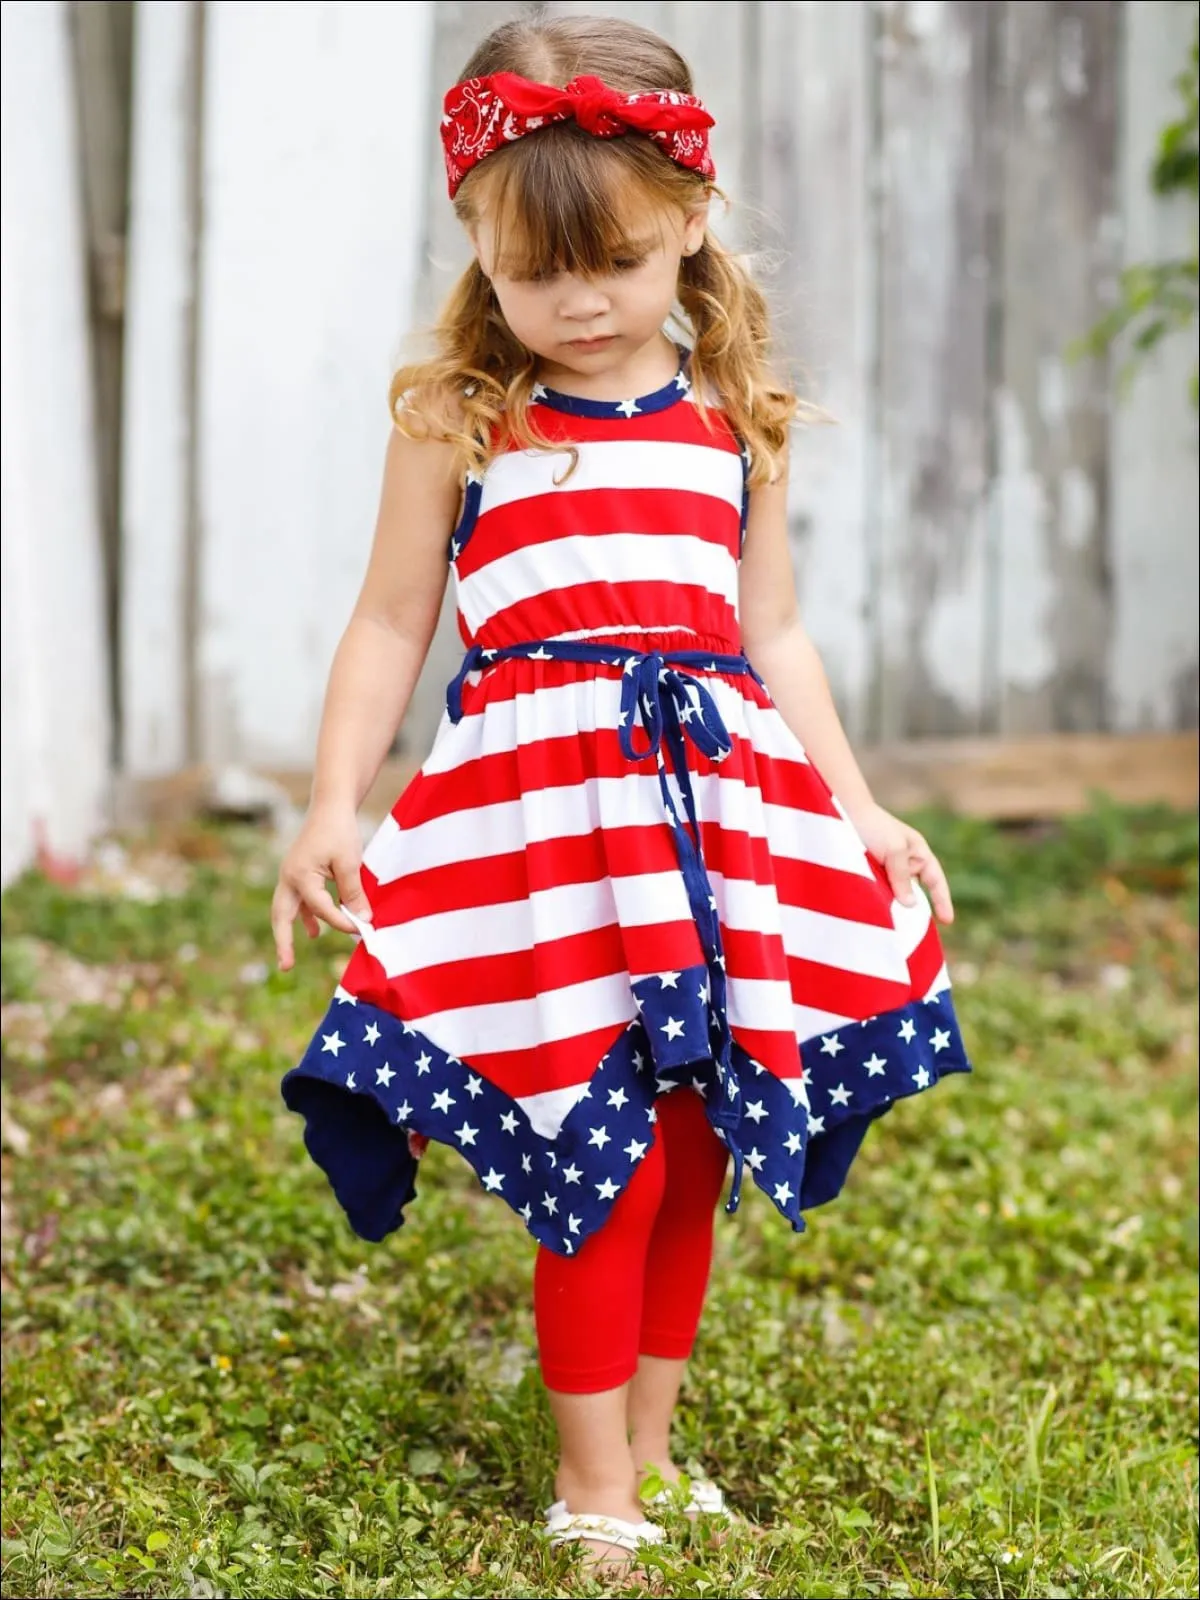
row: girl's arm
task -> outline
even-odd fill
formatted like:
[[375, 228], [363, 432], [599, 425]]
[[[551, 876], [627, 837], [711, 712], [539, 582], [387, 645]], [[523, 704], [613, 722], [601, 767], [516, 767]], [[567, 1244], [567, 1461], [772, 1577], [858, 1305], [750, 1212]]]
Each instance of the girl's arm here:
[[333, 877], [343, 904], [367, 920], [372, 914], [360, 881], [361, 842], [356, 815], [392, 744], [424, 662], [437, 623], [448, 575], [447, 546], [460, 499], [452, 449], [437, 439], [413, 440], [393, 430], [388, 443], [374, 542], [361, 592], [332, 664], [318, 738], [312, 793], [305, 824], [282, 863], [271, 916], [280, 966], [286, 971], [293, 963], [293, 924], [298, 915], [312, 937], [320, 920], [347, 933], [355, 930], [326, 889], [326, 880]]
[[801, 624], [787, 532], [787, 479], [753, 490], [741, 569], [739, 602], [744, 650], [767, 684], [782, 718], [804, 746], [814, 765], [843, 806], [871, 855], [885, 866], [894, 895], [905, 905], [913, 902], [911, 880], [915, 875], [929, 891], [935, 913], [943, 922], [953, 921], [953, 909], [945, 875], [923, 836], [876, 804], [842, 728], [818, 653]]

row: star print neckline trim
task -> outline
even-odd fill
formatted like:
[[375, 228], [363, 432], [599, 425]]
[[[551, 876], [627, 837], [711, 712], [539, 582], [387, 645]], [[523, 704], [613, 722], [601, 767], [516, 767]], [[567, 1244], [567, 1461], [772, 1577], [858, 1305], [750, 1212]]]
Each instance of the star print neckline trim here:
[[616, 401], [600, 400], [567, 394], [540, 383], [534, 385], [532, 397], [535, 403], [573, 416], [604, 420], [626, 420], [667, 410], [682, 400], [691, 397], [692, 389], [688, 371], [690, 353], [682, 345], [679, 349], [680, 363], [676, 373], [665, 385], [650, 394]]

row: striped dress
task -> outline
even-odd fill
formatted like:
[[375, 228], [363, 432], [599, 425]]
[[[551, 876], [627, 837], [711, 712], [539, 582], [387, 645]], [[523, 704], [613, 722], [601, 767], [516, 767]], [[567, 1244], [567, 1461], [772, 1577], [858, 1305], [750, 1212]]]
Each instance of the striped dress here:
[[602, 1224], [653, 1139], [658, 1095], [694, 1088], [732, 1156], [731, 1211], [747, 1174], [798, 1231], [805, 1211], [838, 1193], [871, 1119], [948, 1073], [968, 1070], [929, 904], [902, 907], [740, 648], [737, 579], [748, 505], [745, 453], [721, 413], [695, 406], [685, 368], [660, 392], [614, 405], [535, 389], [540, 433], [574, 450], [506, 451], [468, 486], [450, 550], [465, 655], [431, 753], [365, 851], [363, 881], [373, 912], [305, 1056], [283, 1081], [285, 1103], [304, 1116], [306, 1142], [360, 1236], [377, 1240], [398, 1226], [416, 1183], [407, 1130], [452, 1145], [545, 1247], [570, 1255]]

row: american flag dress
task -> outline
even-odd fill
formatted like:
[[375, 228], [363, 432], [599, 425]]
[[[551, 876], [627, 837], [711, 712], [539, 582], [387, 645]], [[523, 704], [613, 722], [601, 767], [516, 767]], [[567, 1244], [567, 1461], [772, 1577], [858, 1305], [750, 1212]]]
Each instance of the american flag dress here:
[[322, 1023], [281, 1089], [356, 1233], [376, 1241], [397, 1227], [416, 1186], [408, 1129], [461, 1151], [485, 1189], [510, 1205], [541, 1244], [570, 1255], [600, 1226], [654, 1140], [657, 1096], [693, 1087], [731, 1155], [730, 1211], [747, 1174], [798, 1232], [805, 1210], [837, 1195], [871, 1121], [900, 1100], [968, 1067], [928, 902], [902, 907], [740, 648], [737, 593], [748, 501], [745, 452], [719, 411], [696, 406], [685, 366], [662, 391], [614, 405], [535, 389], [539, 431], [567, 449], [507, 450], [469, 483], [449, 551], [465, 655], [431, 753], [364, 852], [363, 884], [373, 909]]

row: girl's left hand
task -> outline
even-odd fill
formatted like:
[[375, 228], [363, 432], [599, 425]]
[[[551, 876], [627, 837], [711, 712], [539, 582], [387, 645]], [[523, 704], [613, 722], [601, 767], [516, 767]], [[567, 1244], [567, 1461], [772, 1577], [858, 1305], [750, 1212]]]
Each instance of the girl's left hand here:
[[947, 879], [939, 862], [924, 838], [919, 832], [879, 806], [873, 804], [850, 818], [870, 855], [885, 868], [893, 894], [903, 905], [910, 906], [916, 903], [911, 881], [916, 878], [928, 892], [934, 912], [939, 921], [948, 924], [955, 918]]

